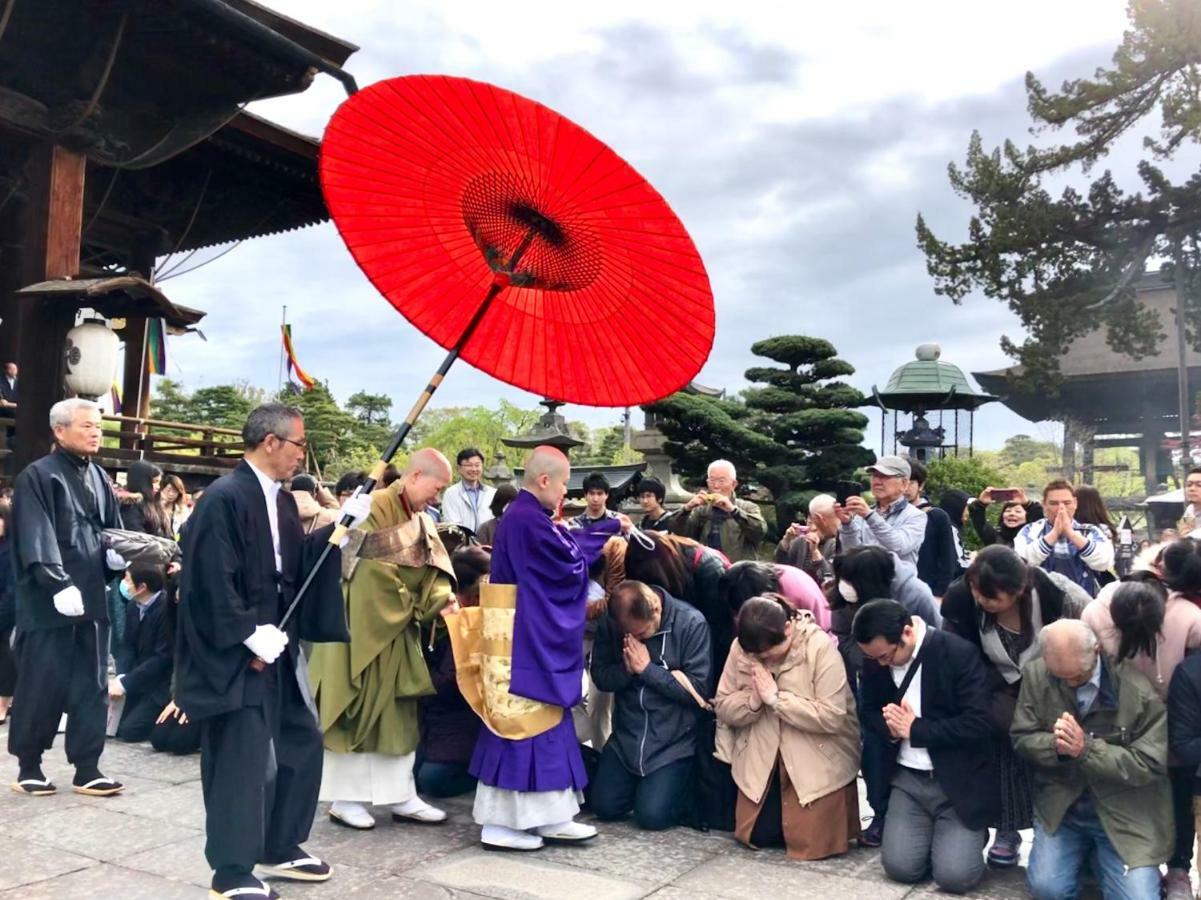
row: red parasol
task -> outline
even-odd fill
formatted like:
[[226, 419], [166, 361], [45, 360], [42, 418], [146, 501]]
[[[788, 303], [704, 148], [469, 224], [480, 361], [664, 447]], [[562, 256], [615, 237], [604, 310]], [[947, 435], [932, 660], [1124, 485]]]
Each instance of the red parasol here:
[[691, 239], [662, 196], [628, 164], [588, 132], [543, 105], [488, 84], [440, 75], [392, 78], [362, 90], [342, 105], [326, 128], [321, 155], [321, 183], [333, 219], [359, 266], [390, 303], [420, 330], [448, 350], [457, 346], [492, 285], [503, 287], [459, 351], [464, 360], [503, 381], [544, 396], [585, 405], [628, 406], [654, 401], [689, 384], [708, 356], [714, 335], [713, 300], [706, 272]]
[[[404, 420], [360, 492], [370, 492], [457, 357], [504, 381], [554, 399], [596, 406], [629, 406], [652, 402], [687, 385], [707, 359], [714, 335], [713, 301], [707, 275], [690, 237], [661, 196], [631, 167], [588, 132], [542, 105], [485, 83], [441, 76], [412, 76], [386, 80], [351, 95], [330, 120], [323, 140], [320, 171], [323, 191], [334, 222], [362, 270], [399, 313], [450, 352]], [[327, 547], [282, 619], [287, 622], [328, 553]], [[329, 544], [341, 542], [349, 520], [343, 519]]]

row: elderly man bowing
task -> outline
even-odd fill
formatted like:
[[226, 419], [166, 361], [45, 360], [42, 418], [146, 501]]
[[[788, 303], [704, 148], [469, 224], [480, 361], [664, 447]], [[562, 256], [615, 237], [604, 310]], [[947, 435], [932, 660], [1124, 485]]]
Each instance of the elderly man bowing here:
[[325, 748], [321, 800], [332, 801], [329, 818], [337, 824], [368, 830], [376, 824], [368, 805], [389, 805], [393, 819], [429, 823], [445, 821], [446, 814], [417, 797], [414, 775], [415, 753], [418, 741], [418, 697], [435, 692], [421, 650], [421, 631], [452, 598], [453, 567], [432, 520], [424, 511], [452, 479], [449, 460], [435, 449], [422, 449], [413, 454], [401, 479], [372, 495], [371, 515], [353, 535], [343, 555], [343, 584], [351, 643], [316, 645], [310, 667]]
[[1026, 664], [1010, 731], [1016, 752], [1034, 766], [1035, 835], [1027, 873], [1028, 888], [1036, 900], [1075, 896], [1084, 865], [1091, 859], [1105, 897], [1157, 900], [1160, 895], [1159, 866], [1168, 860], [1173, 846], [1171, 790], [1167, 775], [1168, 727], [1166, 711], [1149, 681], [1127, 662], [1117, 664], [1105, 656], [1092, 629], [1079, 620], [1061, 619], [1044, 627], [1038, 636], [1043, 656]]
[[[508, 507], [497, 530], [491, 566], [491, 592], [509, 594], [513, 608], [511, 661], [492, 664], [484, 680], [494, 687], [497, 679], [507, 680], [506, 712], [530, 712], [538, 722], [522, 739], [501, 737], [486, 718], [468, 771], [479, 779], [473, 817], [482, 827], [481, 841], [486, 849], [537, 850], [547, 841], [581, 841], [595, 836], [596, 828], [573, 821], [587, 780], [570, 715], [563, 714], [580, 701], [584, 666], [583, 641], [588, 590], [588, 568], [611, 535], [632, 525], [625, 515], [572, 531], [551, 521], [566, 492], [570, 469], [567, 458], [555, 447], [536, 447], [525, 463], [522, 491]], [[456, 649], [456, 666], [464, 665]]]

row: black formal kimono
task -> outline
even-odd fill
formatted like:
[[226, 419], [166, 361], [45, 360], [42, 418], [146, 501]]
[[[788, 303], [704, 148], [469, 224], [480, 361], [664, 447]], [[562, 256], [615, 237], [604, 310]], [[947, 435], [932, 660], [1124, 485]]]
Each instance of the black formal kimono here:
[[[43, 751], [51, 746], [62, 714], [68, 714], [65, 746], [68, 760], [80, 771], [94, 771], [103, 749], [107, 716], [107, 672], [109, 621], [106, 599], [106, 584], [123, 574], [121, 569], [108, 569], [101, 539], [102, 528], [122, 526], [116, 494], [106, 473], [88, 459], [59, 449], [25, 467], [16, 480], [13, 497], [13, 565], [15, 584], [17, 690], [9, 736], [9, 752], [18, 757], [23, 771], [39, 766]], [[78, 588], [83, 598], [84, 616], [67, 618], [54, 607], [53, 595], [70, 585]]]
[[136, 603], [131, 602], [127, 610], [121, 657], [117, 661], [117, 668], [125, 693], [124, 705], [116, 736], [122, 741], [139, 742], [149, 738], [157, 717], [170, 699], [173, 664], [173, 649], [168, 638], [165, 617], [166, 606], [170, 601], [165, 591], [161, 591], [143, 615]]
[[211, 484], [189, 520], [184, 539], [176, 650], [175, 703], [201, 727], [201, 772], [207, 819], [206, 858], [219, 875], [248, 874], [256, 863], [280, 861], [307, 838], [314, 817], [322, 771], [322, 739], [308, 697], [303, 665], [298, 666], [300, 641], [345, 642], [349, 640], [340, 583], [341, 553], [331, 552], [287, 627], [290, 642], [284, 654], [261, 673], [249, 668], [254, 655], [242, 644], [260, 624], [277, 624], [332, 532], [332, 525], [304, 536], [293, 497], [282, 490], [276, 496], [281, 567], [278, 572], [264, 490], [253, 469], [243, 460], [232, 473]]

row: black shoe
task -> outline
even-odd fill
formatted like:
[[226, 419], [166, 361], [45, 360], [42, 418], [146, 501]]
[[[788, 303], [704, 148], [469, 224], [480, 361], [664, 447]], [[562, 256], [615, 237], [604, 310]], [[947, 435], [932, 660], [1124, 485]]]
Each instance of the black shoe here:
[[885, 816], [875, 816], [867, 828], [863, 830], [858, 840], [861, 847], [872, 848], [877, 848], [881, 846], [882, 842], [885, 824]]
[[209, 893], [210, 900], [224, 900], [224, 898], [236, 898], [236, 900], [279, 900], [279, 894], [259, 879], [250, 874], [245, 874], [234, 876], [213, 876]]

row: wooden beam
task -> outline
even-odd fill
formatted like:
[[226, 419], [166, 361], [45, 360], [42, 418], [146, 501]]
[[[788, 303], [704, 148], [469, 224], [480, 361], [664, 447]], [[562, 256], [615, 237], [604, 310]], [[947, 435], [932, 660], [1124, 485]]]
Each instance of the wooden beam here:
[[[78, 275], [80, 259], [80, 238], [86, 157], [58, 145], [34, 144], [30, 148], [26, 172], [28, 188], [23, 231], [25, 238], [20, 264], [24, 284]], [[17, 357], [20, 370], [21, 399], [18, 406], [16, 446], [13, 457], [13, 474], [49, 451], [52, 443], [47, 417], [51, 406], [63, 397], [64, 357], [64, 338], [74, 323], [76, 308], [72, 305], [22, 297], [14, 306], [18, 311], [19, 343]]]

